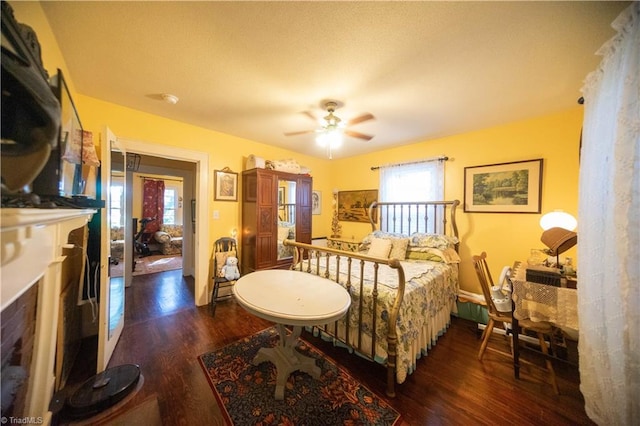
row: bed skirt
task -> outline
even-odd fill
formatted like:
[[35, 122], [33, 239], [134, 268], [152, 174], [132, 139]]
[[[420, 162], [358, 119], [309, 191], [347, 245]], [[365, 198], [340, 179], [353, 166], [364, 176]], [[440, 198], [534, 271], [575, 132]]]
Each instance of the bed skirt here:
[[[449, 327], [451, 322], [451, 314], [457, 312], [456, 300], [451, 300], [449, 304], [426, 320], [419, 333], [418, 338], [409, 343], [408, 347], [401, 347], [404, 342], [398, 341], [396, 368], [396, 381], [399, 385], [406, 380], [407, 376], [415, 371], [417, 360], [427, 355], [428, 351], [435, 345], [439, 337], [443, 335]], [[362, 342], [360, 351], [355, 349], [358, 345], [358, 330], [356, 326], [350, 326], [349, 345], [345, 344], [343, 339], [337, 338], [317, 327], [308, 327], [307, 330], [317, 337], [321, 337], [325, 341], [332, 342], [334, 346], [342, 347], [367, 359], [371, 359], [380, 364], [385, 365], [387, 360], [387, 341], [381, 342], [377, 340], [375, 354], [371, 357], [371, 346], [372, 340], [370, 334], [364, 334], [360, 337]], [[344, 322], [338, 322], [338, 336], [346, 336]], [[334, 329], [334, 323], [326, 327], [331, 333]]]

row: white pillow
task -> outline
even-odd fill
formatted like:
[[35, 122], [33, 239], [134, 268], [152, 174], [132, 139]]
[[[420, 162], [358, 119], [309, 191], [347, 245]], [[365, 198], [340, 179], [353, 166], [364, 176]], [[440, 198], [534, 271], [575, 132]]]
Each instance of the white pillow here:
[[388, 239], [374, 238], [372, 239], [367, 255], [374, 257], [384, 258], [388, 258], [391, 250], [392, 245], [392, 241]]
[[154, 238], [157, 242], [162, 244], [167, 243], [171, 241], [171, 235], [166, 232], [162, 231], [158, 231], [154, 233]]
[[279, 227], [278, 230], [278, 235], [277, 237], [278, 241], [282, 241], [288, 238], [290, 230], [290, 228], [288, 227]]

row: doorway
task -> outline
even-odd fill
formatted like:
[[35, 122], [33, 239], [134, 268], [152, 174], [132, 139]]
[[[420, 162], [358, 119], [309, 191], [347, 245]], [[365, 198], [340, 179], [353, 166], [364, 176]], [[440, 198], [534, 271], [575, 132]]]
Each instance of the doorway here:
[[[137, 157], [137, 169], [127, 178], [120, 165], [112, 161], [110, 196], [110, 229], [111, 261], [110, 270], [112, 279], [125, 276], [125, 268], [132, 271], [132, 277], [171, 270], [183, 269], [183, 259], [193, 259], [193, 238], [185, 237], [186, 231], [193, 235], [192, 224], [192, 209], [193, 190], [186, 190], [193, 187], [195, 164], [143, 155]], [[124, 257], [125, 231], [125, 224], [131, 225], [128, 231], [134, 234], [132, 256]], [[131, 209], [126, 209], [125, 194], [131, 192]], [[187, 260], [184, 275], [193, 275], [192, 268]]]
[[[118, 144], [121, 151], [130, 154], [134, 153], [141, 156], [139, 172], [165, 174], [184, 177], [184, 194], [194, 194], [192, 199], [184, 197], [183, 203], [187, 206], [189, 212], [194, 207], [193, 217], [188, 215], [184, 220], [183, 247], [183, 275], [190, 275], [194, 277], [195, 304], [200, 306], [208, 304], [209, 290], [209, 260], [210, 252], [208, 248], [209, 236], [209, 224], [208, 217], [210, 187], [209, 178], [209, 153], [195, 151], [169, 146], [148, 143], [118, 138]], [[171, 172], [167, 173], [167, 166], [156, 164], [158, 160], [167, 161], [172, 161]], [[127, 195], [127, 203], [132, 203], [131, 199]], [[194, 232], [196, 222], [198, 225], [197, 232]], [[204, 202], [195, 202], [202, 199]]]
[[[119, 138], [106, 126], [104, 130], [103, 158], [111, 158], [114, 152], [120, 153], [125, 173], [125, 199], [124, 212], [132, 211], [132, 202], [131, 191], [126, 190], [133, 183], [130, 155], [139, 157], [144, 156], [188, 164], [189, 170], [182, 169], [180, 173], [184, 174], [184, 194], [194, 194], [194, 202], [189, 204], [194, 206], [193, 220], [185, 222], [186, 228], [183, 235], [183, 275], [190, 275], [194, 277], [194, 300], [196, 305], [207, 305], [209, 295], [209, 224], [206, 219], [208, 214], [210, 189], [209, 176], [209, 154], [205, 152], [195, 151], [172, 146], [142, 142]], [[124, 305], [117, 308], [110, 302], [110, 295], [116, 296], [117, 291], [125, 292], [115, 282], [101, 288], [101, 292], [97, 372], [104, 371], [117, 342], [124, 324], [123, 318]], [[124, 244], [124, 260], [133, 259], [133, 226], [125, 219]], [[101, 275], [102, 282], [109, 282], [107, 260], [109, 241], [103, 237], [102, 242], [103, 251]], [[157, 165], [147, 165], [148, 169], [142, 169], [138, 167], [138, 171], [165, 173], [166, 167]], [[101, 215], [105, 218], [102, 222], [103, 235], [108, 235], [108, 209], [103, 209]], [[105, 184], [111, 183], [111, 166], [103, 168], [102, 177]], [[125, 263], [124, 286], [131, 285], [132, 271]], [[198, 226], [198, 233], [193, 232], [196, 222]], [[120, 318], [116, 323], [115, 318]], [[110, 329], [113, 322], [114, 328]]]

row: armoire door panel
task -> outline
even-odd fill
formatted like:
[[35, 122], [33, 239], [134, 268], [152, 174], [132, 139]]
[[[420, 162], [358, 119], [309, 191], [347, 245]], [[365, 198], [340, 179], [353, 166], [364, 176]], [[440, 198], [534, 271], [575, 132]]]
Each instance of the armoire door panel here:
[[[295, 218], [295, 239], [302, 242], [311, 243], [311, 232], [312, 178], [308, 176], [281, 172], [265, 169], [252, 169], [243, 172], [243, 193], [243, 210], [242, 215], [243, 241], [242, 255], [244, 262], [243, 269], [252, 270], [278, 268], [286, 268], [292, 261], [291, 257], [278, 258], [278, 239], [279, 229], [278, 216], [279, 210], [278, 197], [280, 188], [286, 197], [284, 204], [292, 211]], [[290, 202], [295, 204], [289, 208]], [[295, 197], [288, 195], [295, 193]], [[249, 230], [251, 235], [246, 235]]]
[[312, 194], [312, 182], [310, 178], [299, 178], [297, 185], [298, 189], [298, 193], [297, 206], [312, 206], [311, 192]]
[[273, 207], [269, 206], [262, 206], [258, 208], [258, 225], [257, 229], [259, 234], [271, 234], [275, 232], [276, 222], [276, 218], [274, 215], [274, 211]]
[[247, 176], [244, 181], [243, 188], [243, 196], [244, 194], [243, 200], [249, 202], [255, 202], [257, 199], [257, 176]]
[[265, 206], [267, 205], [272, 206], [276, 203], [277, 179], [275, 176], [270, 175], [261, 173], [258, 180], [258, 202], [260, 206]]
[[275, 252], [273, 249], [275, 240], [270, 234], [266, 236], [258, 236], [257, 239], [257, 254], [258, 252], [256, 269], [262, 269], [271, 267], [275, 263], [276, 259]]

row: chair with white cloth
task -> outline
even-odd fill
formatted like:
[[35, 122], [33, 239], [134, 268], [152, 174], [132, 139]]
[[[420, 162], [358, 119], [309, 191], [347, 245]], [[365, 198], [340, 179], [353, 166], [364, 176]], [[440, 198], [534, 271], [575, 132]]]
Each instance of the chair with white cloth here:
[[[503, 307], [499, 310], [491, 293], [495, 290], [493, 280], [486, 261], [486, 252], [482, 252], [481, 254], [472, 256], [475, 268], [486, 302], [488, 313], [488, 323], [481, 337], [482, 342], [478, 354], [478, 359], [482, 360], [486, 349], [507, 356], [509, 356], [513, 362], [513, 338], [511, 341], [511, 354], [487, 346], [496, 323], [504, 324], [506, 334], [510, 334], [510, 328], [513, 324], [513, 320], [511, 307], [507, 308]], [[544, 355], [548, 355], [548, 350], [545, 336], [548, 336], [550, 341], [553, 333], [553, 328], [551, 324], [547, 322], [535, 322], [528, 320], [521, 320], [518, 327], [532, 332], [536, 334], [539, 342], [541, 351]], [[559, 394], [555, 373], [551, 361], [545, 357], [546, 370], [549, 374], [549, 379], [553, 388], [555, 393]]]

